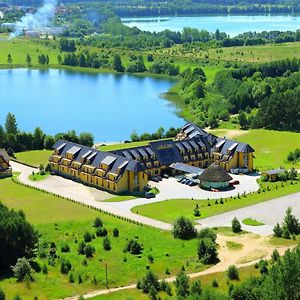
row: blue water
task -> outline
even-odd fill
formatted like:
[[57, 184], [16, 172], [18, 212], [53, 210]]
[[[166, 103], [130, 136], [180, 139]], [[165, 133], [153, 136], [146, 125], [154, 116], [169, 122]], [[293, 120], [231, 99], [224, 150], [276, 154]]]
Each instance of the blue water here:
[[300, 28], [300, 16], [284, 15], [213, 15], [207, 16], [185, 16], [163, 17], [152, 17], [130, 18], [122, 18], [123, 23], [130, 27], [138, 27], [139, 29], [154, 32], [154, 31], [159, 32], [168, 29], [172, 31], [182, 31], [183, 27], [188, 27], [207, 30], [210, 32], [214, 32], [218, 29], [223, 32], [225, 32], [231, 36], [235, 36], [241, 33], [251, 31], [259, 32], [276, 30], [285, 31], [290, 30], [294, 31]]
[[166, 92], [175, 82], [171, 80], [129, 75], [99, 74], [92, 74], [50, 69], [46, 71], [21, 69], [14, 69], [10, 70], [0, 70], [0, 124], [4, 124], [5, 118], [8, 112], [15, 113], [20, 130], [31, 131], [39, 125], [48, 135], [75, 129], [77, 133], [82, 132], [91, 132], [94, 136], [96, 142], [122, 141], [129, 138], [134, 129], [138, 134], [145, 132], [155, 132], [161, 125], [166, 129], [183, 125], [184, 120], [176, 116], [176, 109], [167, 101], [160, 97], [161, 93]]

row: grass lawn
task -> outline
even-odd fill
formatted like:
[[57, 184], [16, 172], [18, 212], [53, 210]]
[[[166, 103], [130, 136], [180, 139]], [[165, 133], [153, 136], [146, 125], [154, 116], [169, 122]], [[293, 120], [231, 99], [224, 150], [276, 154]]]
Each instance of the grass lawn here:
[[32, 174], [29, 176], [29, 178], [32, 182], [33, 181], [40, 181], [48, 177], [50, 174], [49, 172], [45, 172], [43, 175], [39, 172]]
[[[267, 183], [260, 185], [267, 191], [258, 193], [257, 192], [244, 196], [229, 198], [223, 200], [225, 204], [215, 204], [215, 200], [200, 200], [180, 199], [168, 200], [134, 207], [132, 211], [141, 215], [149, 217], [166, 222], [172, 223], [180, 216], [184, 216], [192, 220], [196, 220], [200, 217], [196, 217], [192, 214], [197, 203], [201, 213], [201, 218], [204, 218], [215, 215], [234, 210], [254, 204], [269, 200], [300, 191], [300, 181], [299, 183], [291, 185], [288, 181], [282, 189], [281, 183], [277, 183], [278, 190], [275, 183]], [[272, 190], [268, 191], [266, 190], [267, 185]], [[211, 206], [207, 206], [209, 202]]]
[[[299, 147], [300, 143], [300, 133], [289, 132], [285, 131], [278, 131], [259, 129], [244, 131], [239, 130], [235, 130], [236, 136], [230, 137], [240, 141], [249, 143], [255, 150], [254, 156], [255, 154], [254, 166], [260, 170], [264, 170], [281, 167], [290, 168], [294, 166], [296, 168], [300, 168], [300, 163], [294, 165], [291, 163], [287, 162], [287, 157], [289, 153]], [[226, 136], [231, 133], [231, 130], [220, 129], [212, 131], [216, 135], [222, 136]]]
[[[153, 271], [161, 277], [165, 276], [165, 269], [169, 269], [171, 275], [175, 275], [184, 265], [187, 272], [195, 272], [203, 270], [204, 266], [197, 261], [197, 240], [186, 241], [174, 240], [170, 232], [161, 231], [157, 229], [144, 226], [139, 226], [107, 215], [71, 202], [31, 189], [15, 184], [9, 179], [0, 180], [0, 201], [6, 205], [17, 210], [22, 209], [31, 223], [35, 225], [41, 236], [41, 241], [50, 242], [55, 242], [59, 259], [55, 260], [55, 266], [50, 266], [47, 259], [37, 258], [40, 266], [47, 265], [48, 275], [36, 272], [29, 289], [25, 283], [17, 283], [14, 278], [2, 276], [0, 280], [0, 287], [5, 291], [7, 299], [12, 299], [18, 293], [23, 300], [32, 299], [36, 296], [40, 299], [55, 299], [71, 295], [84, 293], [91, 290], [105, 288], [105, 264], [108, 264], [108, 272], [109, 286], [113, 287], [135, 283], [137, 279], [143, 277], [147, 270], [146, 266], [150, 266]], [[84, 256], [77, 254], [78, 243], [82, 240], [85, 232], [95, 233], [92, 223], [96, 216], [100, 217], [107, 229], [112, 248], [110, 251], [104, 251], [102, 244], [103, 238], [96, 238], [90, 243], [96, 250], [94, 257], [87, 259], [87, 266], [83, 265]], [[143, 245], [144, 249], [142, 255], [138, 256], [123, 253], [124, 247], [129, 239], [135, 238]], [[69, 283], [68, 276], [60, 274], [60, 262], [61, 258], [69, 259], [74, 269], [72, 272], [76, 283]], [[72, 250], [68, 253], [61, 253], [61, 246], [64, 242], [68, 244]], [[120, 233], [119, 237], [112, 237], [112, 228], [118, 228]], [[147, 259], [150, 253], [154, 258], [154, 262], [150, 264]], [[83, 283], [79, 285], [78, 280], [79, 273], [82, 277]], [[94, 275], [97, 283], [92, 282]]]
[[254, 219], [249, 218], [245, 218], [247, 219], [242, 220], [242, 223], [249, 226], [260, 226], [265, 225], [265, 224], [261, 222]]
[[137, 197], [130, 195], [119, 195], [105, 200], [102, 202], [118, 202], [130, 200], [136, 199]]
[[226, 245], [228, 249], [233, 251], [237, 250], [241, 250], [243, 247], [243, 245], [242, 244], [231, 241], [227, 241], [226, 244]]
[[49, 157], [54, 152], [51, 150], [34, 150], [32, 151], [27, 151], [23, 152], [15, 153], [15, 155], [18, 161], [37, 167], [39, 167], [40, 164], [43, 164], [45, 166], [47, 165]]

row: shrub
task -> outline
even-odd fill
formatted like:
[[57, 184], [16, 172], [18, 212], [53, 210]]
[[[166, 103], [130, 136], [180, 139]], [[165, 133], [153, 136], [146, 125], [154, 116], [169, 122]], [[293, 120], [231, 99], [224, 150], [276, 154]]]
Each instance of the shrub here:
[[219, 286], [217, 279], [214, 278], [212, 281], [212, 287], [216, 288], [220, 287]]
[[213, 229], [209, 228], [203, 228], [205, 229], [201, 229], [198, 233], [198, 237], [201, 238], [208, 238], [215, 242], [217, 237], [217, 236]]
[[60, 270], [62, 274], [66, 274], [71, 270], [72, 266], [71, 262], [69, 260], [63, 259], [62, 258]]
[[27, 275], [28, 276], [31, 278], [32, 271], [33, 271], [28, 260], [24, 257], [18, 259], [16, 265], [11, 267], [15, 277], [16, 277], [18, 281], [23, 281]]
[[93, 226], [97, 228], [100, 227], [104, 226], [103, 225], [103, 224], [102, 220], [98, 217], [96, 217], [94, 221], [94, 222]]
[[284, 218], [284, 224], [286, 225], [287, 229], [288, 230], [290, 234], [299, 234], [300, 230], [299, 220], [292, 214], [292, 210], [291, 207], [289, 207], [286, 212], [286, 214]]
[[276, 262], [280, 260], [280, 255], [278, 250], [276, 249], [274, 249], [271, 256], [273, 262]]
[[181, 272], [177, 274], [174, 284], [176, 288], [176, 295], [179, 297], [185, 298], [189, 293], [189, 278], [182, 270]]
[[216, 245], [212, 240], [207, 238], [202, 238], [204, 239], [200, 239], [198, 247], [198, 254], [199, 260], [201, 260], [204, 264], [208, 264], [215, 263], [218, 259], [218, 255]]
[[111, 245], [110, 241], [108, 237], [105, 237], [103, 240], [103, 246], [104, 250], [109, 251], [111, 250]]
[[160, 289], [160, 284], [158, 278], [152, 271], [148, 271], [148, 272], [144, 278], [137, 283], [137, 288], [142, 290], [145, 293], [149, 293], [151, 287], [154, 287], [158, 292]]
[[87, 258], [88, 258], [92, 257], [95, 252], [95, 248], [92, 246], [88, 244], [88, 246], [87, 244], [84, 250], [84, 253]]
[[74, 283], [75, 281], [73, 273], [70, 273], [69, 276], [69, 281], [70, 283]]
[[46, 265], [43, 265], [42, 270], [43, 275], [44, 274], [48, 274], [48, 270]]
[[194, 216], [196, 217], [200, 217], [201, 215], [201, 213], [199, 209], [199, 205], [197, 203], [196, 206], [193, 211]]
[[85, 250], [86, 244], [84, 241], [81, 241], [78, 246], [78, 254], [85, 254]]
[[228, 279], [233, 280], [238, 280], [239, 278], [239, 272], [236, 266], [234, 265], [232, 265], [228, 267], [227, 271], [227, 275]]
[[196, 297], [196, 295], [200, 296], [202, 292], [201, 283], [199, 280], [197, 280], [193, 282], [190, 289], [190, 293], [191, 295], [195, 295]]
[[83, 281], [81, 275], [79, 273], [78, 278], [78, 284], [81, 284]]
[[149, 253], [148, 258], [149, 263], [153, 263], [154, 262], [154, 258], [151, 253], [150, 255]]
[[0, 290], [0, 300], [5, 300], [5, 294], [3, 290], [1, 288]]
[[141, 253], [143, 249], [143, 246], [137, 241], [133, 239], [131, 239], [127, 244], [124, 249], [124, 252], [130, 252], [132, 254], [136, 255]]
[[113, 231], [113, 235], [114, 237], [118, 237], [119, 235], [119, 230], [116, 228], [114, 228]]
[[261, 259], [258, 263], [258, 264], [260, 271], [261, 274], [266, 274], [268, 271], [268, 264], [266, 260]]
[[92, 235], [88, 232], [87, 231], [84, 235], [84, 240], [86, 243], [91, 242], [92, 238]]
[[108, 233], [106, 228], [102, 227], [98, 227], [96, 231], [97, 238], [98, 237], [102, 237], [107, 236]]
[[278, 222], [274, 227], [273, 229], [274, 237], [282, 237], [282, 229], [280, 225], [279, 224]]
[[70, 248], [68, 244], [64, 243], [61, 247], [61, 252], [66, 253], [66, 252], [70, 252]]
[[235, 217], [232, 221], [232, 230], [234, 233], [238, 233], [241, 232], [241, 225], [237, 218]]
[[195, 228], [190, 220], [184, 217], [180, 217], [174, 223], [172, 231], [174, 238], [180, 238], [178, 239], [188, 240], [194, 238], [195, 236], [196, 238], [197, 232]]

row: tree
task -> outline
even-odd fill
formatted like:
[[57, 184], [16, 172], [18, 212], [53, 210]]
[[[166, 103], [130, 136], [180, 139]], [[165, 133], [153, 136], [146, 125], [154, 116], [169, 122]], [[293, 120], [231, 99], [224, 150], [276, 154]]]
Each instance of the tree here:
[[18, 129], [15, 115], [11, 114], [13, 113], [8, 113], [7, 118], [6, 116], [5, 129], [7, 134], [11, 134], [14, 135], [18, 132]]
[[189, 278], [182, 270], [181, 272], [177, 274], [174, 284], [176, 288], [176, 295], [184, 298], [189, 295]]
[[80, 144], [90, 147], [92, 147], [94, 144], [94, 137], [91, 133], [85, 132], [81, 132], [79, 136], [79, 140]]
[[0, 269], [3, 270], [8, 269], [12, 265], [16, 264], [18, 258], [23, 257], [28, 258], [32, 258], [34, 255], [34, 250], [36, 246], [38, 239], [38, 234], [30, 223], [28, 223], [23, 212], [22, 211], [16, 212], [14, 210], [10, 210], [4, 205], [0, 203]]
[[45, 135], [41, 128], [37, 127], [38, 128], [35, 128], [33, 136], [33, 148], [36, 150], [40, 150], [44, 148], [44, 141]]
[[299, 234], [300, 230], [299, 220], [292, 214], [292, 210], [291, 207], [289, 207], [286, 212], [286, 214], [284, 218], [284, 223], [286, 226], [290, 234]]
[[12, 59], [11, 54], [8, 54], [7, 61], [7, 62], [10, 66], [12, 63]]
[[218, 259], [218, 255], [216, 245], [214, 241], [208, 238], [201, 238], [198, 245], [198, 254], [199, 260], [201, 260], [204, 264], [208, 264], [215, 263]]
[[248, 125], [248, 121], [246, 115], [246, 113], [245, 112], [241, 110], [238, 115], [239, 125], [240, 123], [241, 129], [247, 129]]
[[227, 275], [228, 279], [233, 280], [238, 280], [239, 278], [239, 272], [236, 266], [234, 265], [232, 265], [228, 267], [227, 271]]
[[33, 271], [28, 261], [25, 257], [21, 258], [18, 258], [18, 259], [15, 265], [11, 267], [15, 277], [16, 277], [18, 281], [23, 281], [27, 275], [30, 279]]
[[232, 221], [232, 230], [234, 233], [238, 233], [241, 232], [241, 225], [237, 218], [235, 217]]
[[42, 54], [38, 56], [38, 63], [41, 65], [45, 65], [46, 63], [46, 56], [43, 54]]
[[113, 231], [113, 235], [114, 237], [118, 237], [119, 235], [119, 230], [116, 228], [114, 228]]
[[190, 220], [182, 216], [177, 219], [174, 224], [173, 227], [172, 231], [174, 238], [180, 238], [178, 239], [188, 240], [196, 237], [197, 233], [196, 229], [195, 228]]
[[48, 135], [46, 137], [45, 135], [44, 142], [44, 148], [46, 149], [51, 150], [55, 142], [55, 141], [53, 137], [54, 136]]
[[201, 229], [198, 233], [198, 237], [201, 239], [204, 238], [208, 238], [215, 242], [217, 237], [217, 236], [213, 229], [209, 228], [205, 228]]
[[62, 274], [68, 274], [71, 269], [72, 269], [72, 265], [70, 261], [65, 259], [62, 259], [61, 264], [60, 270]]
[[108, 237], [105, 237], [103, 240], [103, 246], [104, 250], [109, 251], [111, 250], [111, 245], [110, 241]]
[[94, 222], [93, 226], [97, 228], [100, 227], [104, 226], [103, 225], [103, 221], [98, 217], [96, 217], [94, 221]]
[[117, 71], [118, 72], [124, 72], [125, 69], [123, 65], [122, 64], [121, 58], [117, 53], [114, 57], [113, 64], [113, 69]]
[[95, 252], [95, 248], [89, 244], [87, 244], [84, 249], [84, 253], [87, 258], [88, 258], [92, 257]]
[[190, 289], [190, 294], [195, 296], [197, 296], [195, 295], [200, 296], [202, 292], [201, 284], [200, 280], [197, 280], [193, 282]]
[[142, 280], [138, 281], [137, 286], [137, 288], [142, 290], [145, 293], [149, 293], [151, 287], [154, 287], [158, 292], [160, 289], [160, 284], [157, 276], [150, 270]]
[[135, 255], [140, 254], [142, 252], [143, 248], [142, 244], [141, 244], [137, 241], [133, 239], [131, 239], [127, 244], [124, 249], [124, 252], [128, 252]]
[[32, 60], [30, 55], [28, 54], [27, 53], [26, 60], [27, 66], [30, 67], [32, 66]]
[[282, 229], [280, 225], [279, 224], [278, 222], [274, 227], [273, 230], [274, 236], [277, 237], [282, 237]]

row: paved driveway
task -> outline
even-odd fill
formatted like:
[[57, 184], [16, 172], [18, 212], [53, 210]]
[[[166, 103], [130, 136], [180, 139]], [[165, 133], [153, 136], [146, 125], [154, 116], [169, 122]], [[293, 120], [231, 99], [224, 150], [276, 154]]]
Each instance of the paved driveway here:
[[[231, 221], [236, 216], [241, 223], [244, 230], [263, 235], [269, 235], [273, 234], [273, 228], [277, 222], [281, 223], [284, 217], [286, 211], [288, 207], [292, 207], [294, 215], [298, 218], [300, 218], [300, 192], [293, 194], [275, 199], [250, 206], [233, 211], [210, 217], [196, 221], [200, 226], [198, 227], [210, 227], [231, 226]], [[242, 220], [246, 218], [251, 218], [255, 219], [264, 223], [266, 225], [260, 226], [249, 226], [242, 224]]]
[[239, 180], [240, 184], [235, 186], [234, 190], [215, 192], [207, 191], [202, 189], [198, 186], [191, 187], [184, 184], [178, 183], [176, 179], [172, 177], [168, 179], [164, 179], [158, 183], [151, 181], [149, 183], [150, 185], [159, 189], [160, 193], [154, 198], [148, 199], [142, 198], [115, 203], [111, 202], [110, 205], [116, 207], [129, 211], [135, 206], [153, 203], [163, 201], [169, 199], [200, 199], [207, 200], [208, 198], [212, 199], [216, 199], [225, 198], [232, 196], [236, 196], [245, 192], [247, 193], [256, 191], [260, 188], [257, 182], [259, 175], [231, 175], [234, 180]]

